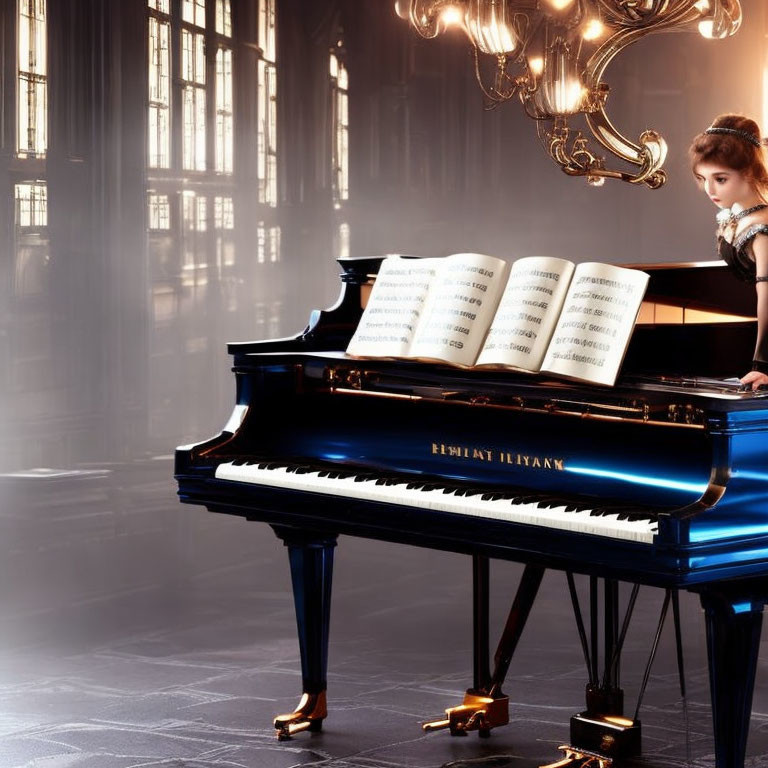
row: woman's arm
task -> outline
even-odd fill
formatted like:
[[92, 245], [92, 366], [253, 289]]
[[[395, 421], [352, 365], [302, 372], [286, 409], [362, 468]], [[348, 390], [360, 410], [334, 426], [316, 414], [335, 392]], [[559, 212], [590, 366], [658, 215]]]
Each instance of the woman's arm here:
[[[762, 386], [768, 386], [768, 281], [760, 281], [756, 283], [757, 303], [757, 338], [755, 350], [753, 357], [753, 370], [741, 379], [742, 384], [752, 389]], [[757, 235], [752, 244], [756, 267], [756, 276], [761, 277], [768, 276], [768, 235]]]

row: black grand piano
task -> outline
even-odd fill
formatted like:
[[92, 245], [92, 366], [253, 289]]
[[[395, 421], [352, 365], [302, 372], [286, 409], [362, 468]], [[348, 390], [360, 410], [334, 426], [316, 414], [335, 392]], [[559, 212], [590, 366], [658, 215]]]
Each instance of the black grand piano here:
[[[305, 729], [319, 730], [327, 713], [325, 693], [333, 553], [339, 533], [463, 553], [473, 557], [474, 680], [461, 705], [447, 709], [445, 719], [424, 727], [485, 734], [509, 719], [502, 683], [545, 568], [565, 571], [589, 673], [585, 711], [573, 717], [564, 761], [601, 767], [640, 750], [640, 722], [624, 713], [619, 677], [621, 649], [636, 590], [625, 609], [619, 607], [619, 581], [662, 587], [677, 619], [677, 590], [698, 592], [705, 611], [717, 768], [743, 767], [764, 604], [768, 596], [768, 392], [744, 392], [732, 377], [744, 371], [755, 343], [754, 287], [735, 280], [722, 263], [643, 266], [651, 275], [646, 298], [616, 387], [603, 388], [514, 373], [464, 370], [418, 362], [355, 360], [344, 354], [381, 261], [377, 258], [341, 259], [342, 296], [332, 309], [313, 312], [306, 330], [294, 338], [230, 345], [237, 385], [236, 406], [220, 436], [176, 451], [176, 472], [181, 501], [269, 524], [288, 548], [298, 626], [304, 691], [296, 711], [276, 718], [277, 736], [285, 739]], [[526, 563], [494, 660], [488, 652], [488, 567], [493, 557]], [[589, 582], [589, 620], [582, 617], [573, 574], [585, 574]], [[603, 616], [603, 673], [598, 672], [598, 615]]]

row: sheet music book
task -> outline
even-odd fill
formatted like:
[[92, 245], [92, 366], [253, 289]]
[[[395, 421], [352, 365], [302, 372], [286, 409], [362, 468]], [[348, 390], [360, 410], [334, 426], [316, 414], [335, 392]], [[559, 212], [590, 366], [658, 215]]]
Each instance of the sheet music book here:
[[640, 271], [597, 262], [576, 263], [555, 257], [525, 257], [509, 265], [499, 258], [481, 254], [462, 253], [440, 258], [407, 258], [392, 255], [384, 259], [357, 329], [346, 350], [351, 357], [415, 359], [460, 366], [547, 373], [603, 385], [613, 385], [618, 374], [648, 282], [648, 275]]

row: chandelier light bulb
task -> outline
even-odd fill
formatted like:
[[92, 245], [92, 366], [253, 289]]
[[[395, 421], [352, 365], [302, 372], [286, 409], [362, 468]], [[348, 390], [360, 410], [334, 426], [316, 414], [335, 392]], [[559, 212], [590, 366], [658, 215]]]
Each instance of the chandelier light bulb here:
[[544, 66], [544, 62], [543, 57], [539, 56], [535, 56], [528, 59], [528, 66], [529, 70], [533, 75], [537, 77], [541, 75], [543, 71]]
[[518, 47], [519, 39], [513, 25], [513, 15], [503, 0], [469, 0], [465, 16], [466, 31], [473, 43], [481, 53], [497, 56], [510, 53]]
[[694, 7], [703, 14], [710, 12], [710, 4], [709, 0], [698, 0], [694, 3]]
[[739, 29], [742, 19], [741, 8], [737, 0], [724, 0], [711, 11], [711, 15], [698, 23], [698, 28], [701, 35], [708, 39], [723, 39], [734, 34]]
[[574, 3], [574, 0], [548, 0], [549, 4], [557, 11], [561, 11], [566, 9]]
[[462, 25], [462, 14], [460, 9], [456, 6], [451, 5], [446, 7], [440, 14], [440, 20], [445, 27], [458, 26]]
[[477, 37], [479, 50], [489, 54], [501, 54], [510, 52], [514, 50], [516, 46], [516, 42], [509, 29], [506, 25], [492, 24], [479, 28]]
[[603, 36], [607, 30], [605, 26], [598, 18], [592, 18], [586, 22], [582, 30], [582, 38], [587, 41], [593, 41]]

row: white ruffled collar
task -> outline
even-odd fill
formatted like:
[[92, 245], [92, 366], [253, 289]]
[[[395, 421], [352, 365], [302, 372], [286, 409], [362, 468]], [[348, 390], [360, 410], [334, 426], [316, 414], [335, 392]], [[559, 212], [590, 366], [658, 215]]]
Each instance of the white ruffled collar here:
[[725, 239], [728, 243], [732, 243], [735, 235], [736, 227], [736, 222], [735, 217], [746, 209], [740, 203], [735, 203], [731, 208], [723, 208], [718, 211], [716, 215], [716, 219], [718, 226], [718, 234]]

